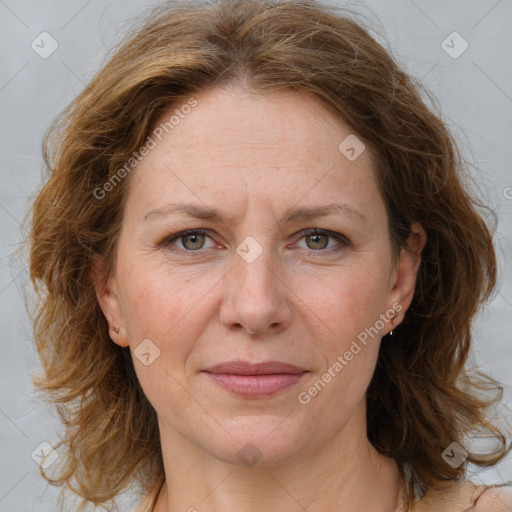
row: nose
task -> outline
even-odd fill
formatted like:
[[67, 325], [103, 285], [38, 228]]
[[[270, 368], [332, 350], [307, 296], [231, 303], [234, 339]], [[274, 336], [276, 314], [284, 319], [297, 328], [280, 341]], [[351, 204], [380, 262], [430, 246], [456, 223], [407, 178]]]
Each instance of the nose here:
[[289, 285], [279, 276], [278, 263], [272, 256], [266, 248], [255, 261], [248, 262], [236, 255], [232, 270], [225, 275], [223, 300], [220, 311], [221, 323], [231, 330], [245, 330], [250, 334], [264, 335], [275, 334], [288, 328], [291, 322], [292, 312], [290, 305], [291, 294]]

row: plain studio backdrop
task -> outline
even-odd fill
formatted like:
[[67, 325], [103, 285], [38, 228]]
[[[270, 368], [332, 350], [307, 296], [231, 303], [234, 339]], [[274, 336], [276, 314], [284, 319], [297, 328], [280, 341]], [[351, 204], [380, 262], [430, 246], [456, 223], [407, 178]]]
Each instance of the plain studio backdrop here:
[[[124, 34], [127, 20], [158, 3], [139, 0], [0, 0], [0, 33], [1, 55], [0, 80], [1, 129], [0, 202], [0, 328], [2, 332], [0, 386], [0, 512], [56, 512], [57, 489], [48, 486], [39, 473], [36, 451], [57, 443], [61, 431], [55, 412], [37, 398], [32, 388], [29, 372], [37, 370], [37, 359], [23, 300], [23, 291], [28, 279], [26, 262], [12, 260], [11, 255], [24, 233], [22, 222], [30, 198], [42, 181], [41, 141], [45, 130], [52, 120], [81, 90], [104, 61], [105, 53]], [[401, 65], [423, 83], [438, 100], [443, 116], [463, 145], [464, 153], [475, 165], [474, 173], [481, 198], [497, 212], [499, 221], [496, 238], [500, 268], [498, 294], [474, 323], [474, 348], [471, 359], [507, 386], [503, 403], [512, 406], [512, 263], [512, 58], [512, 2], [508, 0], [451, 0], [444, 2], [432, 0], [373, 0], [346, 4], [367, 17], [380, 32], [379, 41], [392, 51]], [[473, 481], [487, 483], [512, 479], [512, 456], [497, 467], [472, 474]]]

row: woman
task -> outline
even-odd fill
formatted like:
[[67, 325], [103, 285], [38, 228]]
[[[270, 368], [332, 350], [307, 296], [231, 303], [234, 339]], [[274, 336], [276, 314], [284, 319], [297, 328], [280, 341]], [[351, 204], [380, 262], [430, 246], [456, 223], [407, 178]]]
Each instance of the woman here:
[[[413, 80], [400, 70], [385, 50], [343, 11], [309, 1], [281, 2], [248, 0], [199, 3], [168, 3], [159, 8], [124, 43], [66, 111], [46, 139], [45, 159], [52, 174], [33, 204], [30, 271], [36, 289], [44, 291], [35, 319], [35, 337], [45, 374], [35, 382], [58, 405], [65, 428], [66, 455], [45, 474], [49, 481], [69, 487], [86, 504], [110, 505], [135, 480], [146, 497], [137, 510], [154, 512], [243, 510], [450, 511], [512, 510], [509, 486], [478, 486], [464, 479], [467, 464], [494, 465], [509, 452], [502, 431], [487, 421], [488, 409], [501, 398], [495, 381], [466, 371], [472, 317], [496, 284], [496, 261], [491, 234], [471, 193], [463, 186], [464, 164], [453, 139], [439, 118], [425, 105]], [[470, 434], [487, 430], [500, 442], [492, 453], [474, 455], [465, 441]]]

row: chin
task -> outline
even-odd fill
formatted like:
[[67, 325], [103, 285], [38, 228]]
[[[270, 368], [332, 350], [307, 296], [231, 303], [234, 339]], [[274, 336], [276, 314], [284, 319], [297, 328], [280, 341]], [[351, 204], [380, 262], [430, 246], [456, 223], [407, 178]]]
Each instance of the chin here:
[[287, 419], [281, 415], [254, 415], [250, 416], [240, 416], [221, 423], [227, 431], [217, 428], [216, 433], [223, 432], [215, 438], [210, 438], [205, 449], [218, 459], [230, 464], [251, 467], [257, 464], [258, 467], [270, 467], [279, 465], [294, 457], [300, 450], [307, 446], [311, 429], [292, 420], [290, 415]]

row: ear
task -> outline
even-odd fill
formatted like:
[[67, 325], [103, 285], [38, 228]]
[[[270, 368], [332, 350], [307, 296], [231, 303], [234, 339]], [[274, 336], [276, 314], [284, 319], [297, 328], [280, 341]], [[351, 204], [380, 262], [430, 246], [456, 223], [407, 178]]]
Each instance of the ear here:
[[412, 301], [414, 294], [417, 276], [421, 263], [421, 254], [425, 245], [427, 240], [427, 236], [425, 231], [419, 223], [416, 222], [411, 225], [411, 230], [406, 242], [408, 246], [401, 249], [398, 262], [393, 277], [392, 289], [390, 297], [392, 304], [400, 304], [401, 308], [393, 308], [398, 313], [393, 322], [389, 327], [389, 331], [393, 330], [402, 322], [406, 312]]
[[94, 255], [92, 259], [92, 266], [90, 270], [90, 277], [95, 289], [97, 299], [101, 309], [109, 325], [109, 333], [112, 341], [122, 347], [129, 347], [129, 341], [127, 333], [116, 283], [115, 277], [107, 276], [105, 272], [103, 259], [98, 255]]

